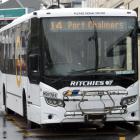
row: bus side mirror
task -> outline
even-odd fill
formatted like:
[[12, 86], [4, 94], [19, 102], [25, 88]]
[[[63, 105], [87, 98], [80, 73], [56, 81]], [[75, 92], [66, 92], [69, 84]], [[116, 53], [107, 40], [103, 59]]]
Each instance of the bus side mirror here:
[[39, 60], [40, 60], [40, 56], [37, 54], [30, 54], [29, 57], [29, 73], [30, 79], [33, 79], [33, 81], [38, 80], [39, 80], [40, 74], [40, 67], [39, 69], [40, 65]]
[[138, 34], [140, 34], [140, 21], [138, 21]]

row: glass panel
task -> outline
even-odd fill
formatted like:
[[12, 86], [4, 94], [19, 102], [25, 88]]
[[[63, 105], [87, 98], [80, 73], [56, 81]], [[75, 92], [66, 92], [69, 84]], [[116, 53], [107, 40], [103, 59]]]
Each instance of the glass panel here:
[[44, 37], [45, 57], [46, 55], [45, 62], [45, 71], [46, 75], [69, 75], [73, 74], [77, 75], [84, 74], [92, 74], [104, 72], [112, 72], [118, 74], [125, 74], [134, 73], [133, 63], [132, 56], [132, 44], [133, 40], [136, 36], [135, 31], [136, 19], [131, 17], [101, 17], [103, 18], [95, 17], [71, 17], [67, 18], [44, 18], [42, 26], [44, 34], [43, 37]]

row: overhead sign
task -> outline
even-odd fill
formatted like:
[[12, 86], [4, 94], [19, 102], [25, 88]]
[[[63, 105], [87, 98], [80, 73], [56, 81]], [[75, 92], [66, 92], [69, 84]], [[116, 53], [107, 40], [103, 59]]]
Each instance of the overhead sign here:
[[25, 14], [26, 12], [26, 8], [14, 8], [10, 9], [0, 9], [0, 18], [14, 18], [19, 17]]

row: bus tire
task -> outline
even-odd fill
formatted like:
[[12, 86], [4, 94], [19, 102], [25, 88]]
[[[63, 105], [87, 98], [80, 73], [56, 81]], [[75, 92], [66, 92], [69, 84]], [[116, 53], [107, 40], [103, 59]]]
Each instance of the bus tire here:
[[39, 128], [39, 125], [29, 120], [27, 120], [27, 129], [32, 129]]
[[13, 114], [14, 112], [8, 108], [7, 108], [6, 104], [7, 104], [6, 94], [5, 85], [3, 85], [3, 105], [5, 106], [5, 110], [6, 114]]
[[5, 107], [6, 109], [6, 97], [5, 86], [3, 84], [3, 104]]
[[22, 96], [23, 104], [23, 116], [27, 121], [27, 104], [25, 91], [23, 89], [23, 98]]
[[37, 127], [37, 126], [38, 125], [33, 122], [29, 120], [28, 121], [27, 112], [27, 103], [25, 90], [23, 90], [23, 117], [25, 118], [27, 125], [27, 129], [33, 129]]
[[140, 121], [135, 121], [134, 124], [134, 126], [140, 125]]
[[105, 122], [104, 125], [104, 129], [108, 129], [113, 130], [116, 128], [116, 123], [114, 122]]

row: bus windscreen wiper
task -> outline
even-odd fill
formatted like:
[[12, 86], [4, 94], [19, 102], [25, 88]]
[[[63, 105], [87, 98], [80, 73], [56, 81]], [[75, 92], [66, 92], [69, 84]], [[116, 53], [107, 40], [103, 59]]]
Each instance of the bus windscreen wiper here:
[[[96, 56], [95, 63], [95, 68], [98, 69], [98, 60], [99, 62], [98, 58], [99, 60], [98, 55], [98, 46], [99, 48], [98, 43], [98, 35], [96, 27], [96, 25], [95, 25], [93, 20], [90, 16], [90, 22], [91, 20], [92, 24], [94, 24], [94, 31], [93, 35], [88, 38], [88, 41], [92, 41], [92, 39], [95, 43], [95, 53], [96, 51], [95, 58]], [[94, 45], [93, 44], [93, 46], [94, 46]]]
[[99, 71], [103, 69], [109, 69], [106, 71], [110, 70], [108, 71], [112, 71], [112, 67], [106, 66], [107, 67], [103, 66], [105, 67], [98, 67], [98, 70], [97, 68], [93, 68], [80, 70], [73, 70], [69, 73], [71, 74], [84, 73], [97, 72], [101, 72], [103, 71]]
[[92, 69], [88, 69], [78, 70], [73, 70], [69, 73], [71, 74], [84, 73], [89, 72], [93, 72], [91, 71], [95, 72], [97, 70], [94, 68], [90, 68]]

